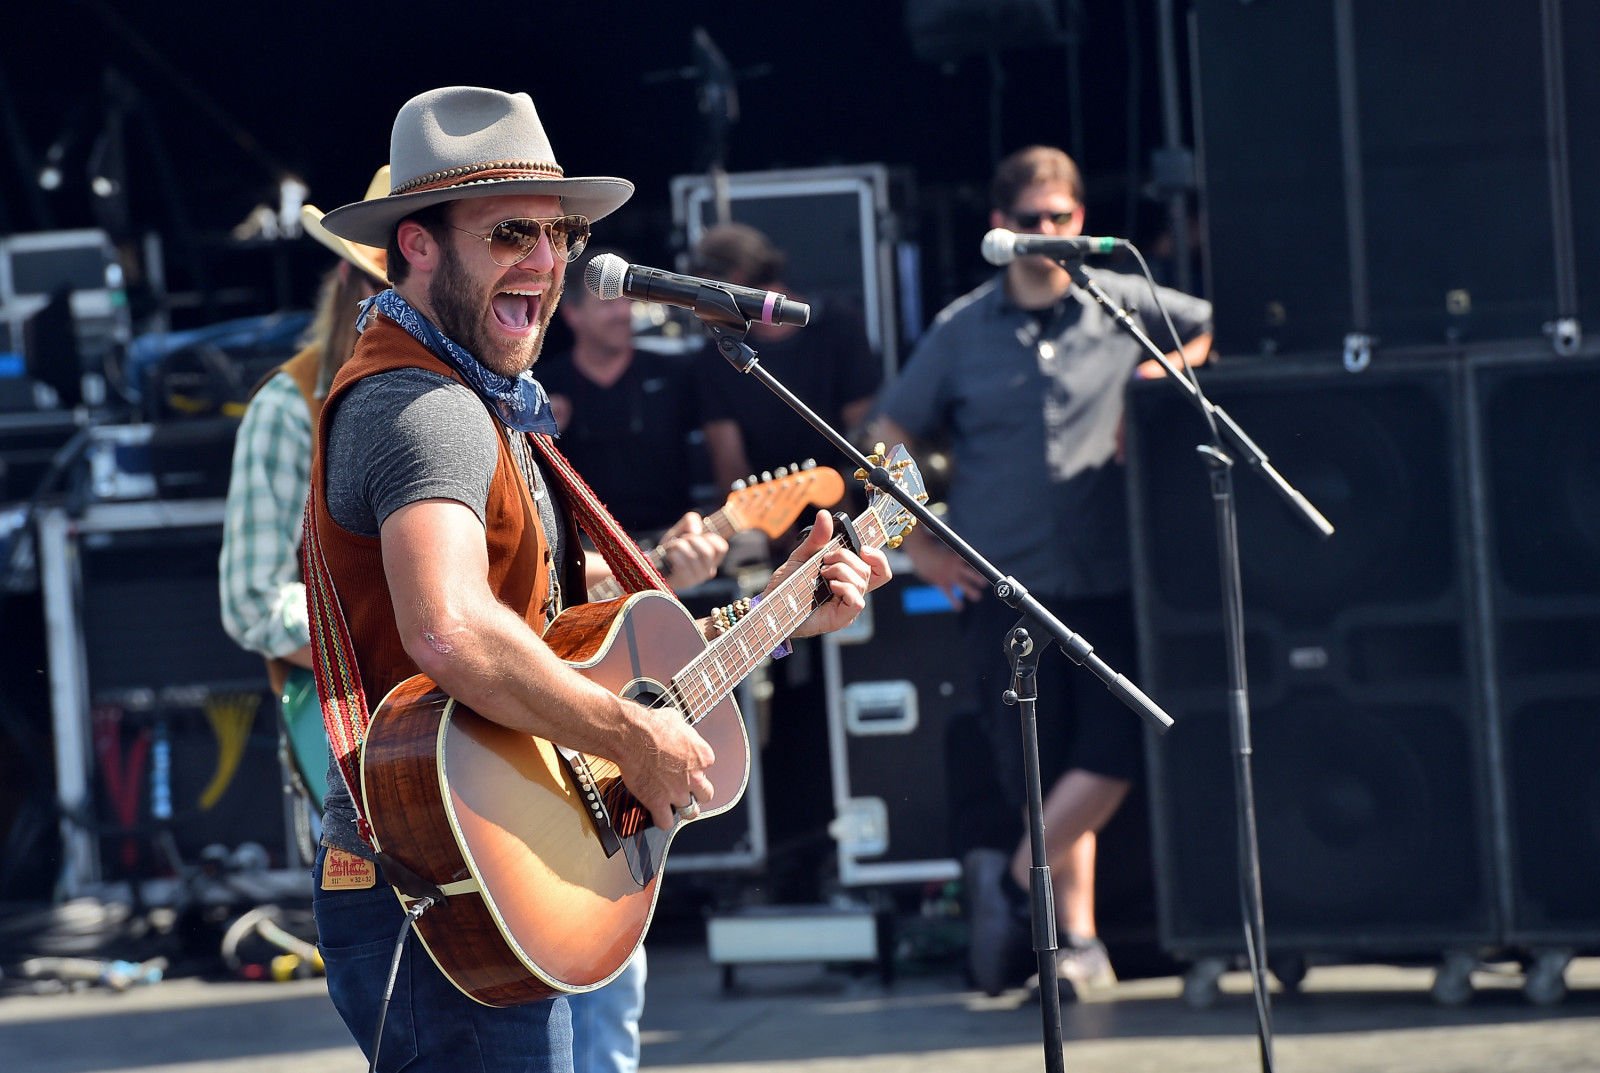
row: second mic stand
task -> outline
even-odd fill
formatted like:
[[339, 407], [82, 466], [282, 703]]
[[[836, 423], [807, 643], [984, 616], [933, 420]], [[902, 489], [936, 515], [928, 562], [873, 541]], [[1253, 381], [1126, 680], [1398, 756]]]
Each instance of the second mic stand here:
[[1235, 456], [1242, 457], [1300, 517], [1323, 537], [1331, 535], [1334, 527], [1272, 467], [1265, 454], [1221, 408], [1214, 406], [1137, 324], [1084, 270], [1080, 258], [1057, 258], [1075, 284], [1095, 299], [1168, 372], [1166, 379], [1185, 392], [1205, 418], [1212, 432], [1212, 442], [1198, 448], [1208, 468], [1217, 537], [1228, 676], [1228, 704], [1233, 751], [1240, 897], [1244, 923], [1244, 938], [1257, 1014], [1259, 1054], [1263, 1070], [1274, 1069], [1270, 1005], [1265, 975], [1267, 955], [1259, 853], [1255, 815], [1239, 550], [1232, 474]]
[[1067, 628], [1015, 578], [1003, 574], [897, 482], [879, 458], [868, 458], [761, 366], [754, 350], [744, 340], [751, 323], [739, 312], [731, 294], [705, 286], [692, 307], [714, 339], [717, 350], [737, 371], [754, 376], [854, 463], [870, 483], [905, 508], [921, 524], [988, 579], [997, 597], [1022, 615], [1007, 634], [1004, 646], [1013, 671], [1013, 685], [1004, 698], [1018, 707], [1022, 730], [1031, 851], [1030, 898], [1033, 943], [1039, 973], [1045, 1066], [1049, 1073], [1061, 1073], [1064, 1067], [1060, 1000], [1055, 978], [1057, 949], [1053, 898], [1044, 846], [1043, 791], [1039, 765], [1036, 712], [1038, 659], [1043, 648], [1040, 639], [1057, 644], [1072, 662], [1088, 668], [1116, 697], [1162, 732], [1171, 726], [1172, 719], [1127, 678], [1110, 667], [1084, 638]]

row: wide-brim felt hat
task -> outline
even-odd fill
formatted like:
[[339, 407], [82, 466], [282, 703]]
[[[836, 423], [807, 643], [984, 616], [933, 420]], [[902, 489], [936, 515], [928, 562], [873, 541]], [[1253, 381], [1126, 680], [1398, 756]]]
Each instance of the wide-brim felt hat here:
[[[307, 234], [376, 281], [382, 282], [387, 279], [387, 252], [385, 248], [353, 242], [330, 232], [322, 223], [325, 213], [314, 205], [305, 203], [301, 210], [302, 228]], [[371, 201], [388, 196], [391, 190], [391, 168], [386, 163], [374, 174], [362, 201]]]
[[434, 204], [462, 199], [529, 194], [559, 196], [563, 212], [598, 220], [624, 204], [635, 190], [632, 182], [616, 177], [567, 177], [556, 159], [531, 98], [525, 93], [507, 93], [486, 88], [456, 86], [432, 90], [414, 97], [399, 110], [392, 129], [390, 151], [392, 192], [386, 197], [344, 205], [326, 214], [321, 225], [336, 236], [371, 246], [386, 247], [395, 224], [411, 213]]

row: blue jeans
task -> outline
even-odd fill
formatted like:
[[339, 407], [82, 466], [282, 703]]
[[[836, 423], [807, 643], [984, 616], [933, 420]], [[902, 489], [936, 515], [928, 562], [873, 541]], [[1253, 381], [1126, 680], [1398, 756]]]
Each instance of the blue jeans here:
[[[572, 1073], [572, 1027], [567, 1000], [560, 998], [509, 1008], [486, 1007], [467, 997], [443, 976], [414, 935], [409, 934], [384, 1024], [377, 1069], [386, 1073], [456, 1073], [463, 1070], [488, 1070], [497, 1073]], [[319, 849], [313, 872], [313, 905], [330, 998], [368, 1060], [394, 949], [405, 916], [392, 889], [381, 881], [372, 889], [328, 891], [320, 889], [326, 847]]]
[[638, 1069], [640, 1052], [639, 1021], [644, 1006], [647, 969], [645, 949], [642, 945], [619, 975], [608, 984], [594, 991], [569, 995], [573, 1041], [573, 1062], [576, 1073], [634, 1073]]

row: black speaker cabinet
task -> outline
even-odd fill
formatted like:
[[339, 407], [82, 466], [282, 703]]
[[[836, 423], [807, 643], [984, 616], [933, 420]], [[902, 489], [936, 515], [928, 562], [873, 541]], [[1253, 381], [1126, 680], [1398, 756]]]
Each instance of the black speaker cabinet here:
[[[1496, 931], [1490, 779], [1472, 587], [1468, 466], [1459, 448], [1463, 421], [1460, 363], [1440, 360], [1346, 373], [1335, 362], [1307, 365], [1281, 360], [1206, 375], [1206, 391], [1260, 444], [1279, 471], [1327, 515], [1337, 532], [1322, 541], [1243, 466], [1235, 475], [1263, 894], [1270, 949], [1410, 951], [1487, 943]], [[1159, 922], [1167, 949], [1182, 956], [1241, 949], [1233, 767], [1214, 520], [1206, 468], [1194, 449], [1207, 438], [1200, 416], [1171, 385], [1143, 382], [1129, 394], [1129, 474], [1136, 592], [1146, 691], [1175, 717], [1175, 727], [1147, 743]]]
[[1248, 4], [1233, 0], [1196, 0], [1195, 80], [1208, 277], [1219, 341], [1229, 353], [1339, 351], [1348, 332], [1369, 336], [1382, 348], [1540, 338], [1549, 323], [1578, 316], [1576, 280], [1593, 279], [1600, 268], [1594, 211], [1580, 190], [1597, 151], [1592, 90], [1595, 85], [1593, 45], [1600, 37], [1600, 5], [1588, 0], [1416, 0], [1401, 4], [1370, 0], [1331, 0], [1294, 4]]
[[1473, 408], [1481, 433], [1481, 459], [1487, 502], [1485, 549], [1491, 677], [1509, 834], [1506, 881], [1510, 908], [1506, 937], [1512, 942], [1587, 945], [1600, 941], [1600, 636], [1600, 394], [1600, 359], [1478, 359], [1472, 368]]

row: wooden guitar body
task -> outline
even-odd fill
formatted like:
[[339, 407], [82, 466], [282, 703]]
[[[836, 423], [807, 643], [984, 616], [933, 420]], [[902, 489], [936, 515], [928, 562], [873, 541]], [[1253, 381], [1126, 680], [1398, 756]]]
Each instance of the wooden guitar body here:
[[[449, 895], [418, 918], [415, 928], [438, 967], [468, 996], [490, 1006], [507, 1006], [601, 986], [618, 973], [641, 943], [655, 908], [664, 856], [682, 820], [669, 832], [655, 827], [604, 759], [579, 757], [576, 769], [551, 742], [497, 725], [456, 702], [421, 674], [396, 686], [375, 711], [362, 754], [362, 794], [378, 847]], [[577, 670], [616, 693], [646, 703], [668, 690], [673, 677], [707, 646], [684, 608], [662, 593], [642, 592], [621, 600], [579, 605], [560, 615], [545, 636], [552, 648]], [[716, 793], [697, 818], [723, 813], [740, 800], [748, 780], [751, 751], [738, 708], [730, 695], [716, 702], [695, 725], [717, 754], [709, 775]], [[602, 821], [591, 812], [595, 801], [609, 802]], [[602, 844], [603, 832], [614, 836], [613, 853]]]

